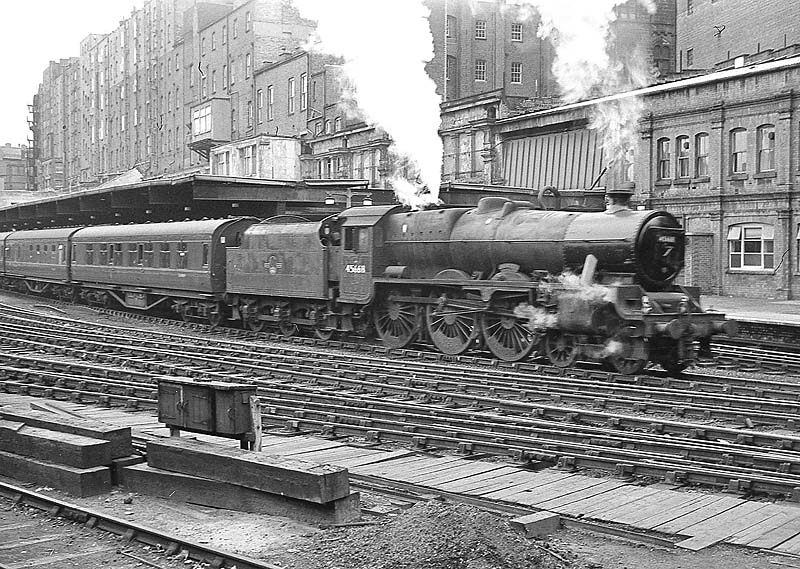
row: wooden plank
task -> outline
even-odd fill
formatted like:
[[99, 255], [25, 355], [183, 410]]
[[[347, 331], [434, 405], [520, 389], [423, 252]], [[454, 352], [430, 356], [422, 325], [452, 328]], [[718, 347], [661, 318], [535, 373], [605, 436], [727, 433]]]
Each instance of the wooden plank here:
[[709, 504], [719, 500], [721, 496], [712, 494], [687, 494], [687, 496], [692, 496], [692, 499], [659, 512], [653, 513], [648, 517], [637, 521], [637, 527], [649, 529], [665, 523], [702, 508]]
[[796, 539], [800, 540], [800, 519], [795, 518], [790, 521], [763, 534], [746, 543], [748, 547], [768, 549], [773, 549], [780, 545], [782, 545], [792, 539]]
[[438, 488], [449, 492], [474, 493], [491, 485], [496, 484], [499, 478], [505, 478], [510, 475], [517, 474], [524, 474], [529, 477], [531, 473], [514, 467], [504, 466], [499, 469], [487, 472], [477, 473], [471, 476], [448, 482], [438, 484]]
[[515, 496], [525, 494], [531, 492], [548, 484], [560, 482], [574, 475], [573, 474], [560, 472], [548, 472], [546, 473], [539, 473], [518, 484], [490, 492], [483, 495], [484, 498], [499, 500], [508, 500], [512, 501]]
[[[654, 527], [653, 530], [668, 533], [681, 534], [694, 525], [703, 522], [720, 514], [733, 509], [747, 502], [740, 499], [724, 496], [719, 499], [714, 501], [685, 515]], [[688, 533], [684, 535], [693, 535]]]
[[715, 544], [738, 532], [756, 524], [763, 519], [761, 511], [770, 504], [750, 502], [737, 507], [682, 531], [692, 537], [677, 543], [676, 546], [693, 551], [696, 551]]
[[[783, 530], [783, 539], [773, 544], [776, 545], [800, 533], [800, 525], [795, 522], [800, 521], [800, 511], [795, 507], [788, 508], [783, 504], [775, 504], [760, 511], [766, 517], [756, 524], [729, 537], [725, 541], [729, 543], [741, 545], [748, 545], [752, 542], [765, 538], [769, 534], [778, 529]], [[787, 530], [794, 533], [786, 534]], [[779, 535], [773, 535], [774, 540]]]
[[624, 483], [616, 480], [605, 480], [597, 484], [557, 497], [534, 503], [535, 507], [553, 511], [560, 511], [568, 505], [591, 497], [595, 497], [630, 485]]
[[672, 510], [695, 500], [694, 496], [679, 492], [665, 490], [646, 497], [641, 500], [634, 506], [619, 510], [615, 513], [615, 521], [622, 524], [635, 525], [640, 521], [662, 512]]
[[345, 523], [358, 519], [360, 513], [359, 498], [357, 493], [323, 504], [298, 499], [190, 475], [164, 471], [141, 464], [122, 469], [122, 477], [126, 490], [184, 502], [238, 511], [289, 517], [300, 521], [314, 523]]
[[44, 429], [106, 440], [111, 443], [112, 458], [117, 458], [133, 454], [130, 428], [88, 419], [60, 416], [40, 411], [35, 411], [19, 406], [12, 407], [4, 406], [0, 409], [0, 418], [12, 421], [22, 422], [29, 426]]
[[427, 457], [428, 461], [423, 461], [413, 468], [408, 470], [405, 474], [405, 478], [402, 479], [406, 482], [415, 482], [419, 479], [423, 479], [429, 477], [434, 476], [444, 470], [446, 470], [464, 462], [463, 458], [457, 457]]
[[772, 548], [776, 552], [786, 553], [796, 555], [800, 554], [800, 535], [797, 535], [789, 539]]
[[431, 476], [423, 478], [415, 477], [413, 481], [414, 483], [430, 487], [437, 487], [442, 484], [455, 480], [459, 480], [477, 474], [499, 470], [504, 465], [496, 463], [468, 463], [456, 465], [451, 468], [435, 473]]
[[73, 495], [83, 497], [101, 494], [110, 491], [111, 485], [110, 469], [106, 467], [97, 467], [82, 469], [64, 465], [59, 465], [0, 451], [0, 474], [20, 480], [59, 489]]
[[623, 492], [615, 492], [607, 496], [602, 496], [588, 499], [583, 505], [583, 509], [582, 513], [584, 517], [605, 520], [613, 520], [615, 511], [626, 508], [630, 505], [658, 492], [660, 490], [653, 488], [631, 486]]
[[352, 473], [361, 473], [361, 468], [376, 464], [382, 462], [394, 460], [398, 458], [412, 456], [415, 452], [404, 450], [397, 450], [393, 451], [378, 451], [361, 457], [342, 461], [341, 466], [347, 467]]
[[80, 468], [89, 468], [97, 466], [109, 465], [112, 459], [111, 454], [111, 443], [105, 440], [67, 433], [59, 432], [28, 426], [24, 424], [0, 419], [0, 450], [37, 459]]
[[508, 501], [513, 501], [520, 504], [532, 506], [546, 501], [597, 485], [602, 483], [603, 479], [580, 476], [575, 476], [558, 483], [554, 483], [543, 486], [535, 491], [524, 496], [515, 497]]
[[360, 469], [360, 473], [363, 474], [378, 477], [392, 477], [400, 475], [423, 463], [427, 462], [428, 458], [415, 455], [414, 456], [402, 457], [389, 461], [384, 461], [371, 465], [366, 465]]
[[262, 448], [261, 452], [265, 454], [275, 454], [288, 456], [294, 454], [300, 454], [313, 451], [339, 447], [343, 446], [341, 442], [323, 440], [306, 437], [299, 437], [294, 439], [274, 441], [266, 438], [262, 438]]
[[147, 443], [148, 464], [152, 467], [222, 481], [272, 493], [319, 503], [325, 503], [350, 495], [348, 472], [345, 468], [329, 465], [322, 465], [293, 458], [279, 457], [245, 450], [178, 438], [159, 440]]

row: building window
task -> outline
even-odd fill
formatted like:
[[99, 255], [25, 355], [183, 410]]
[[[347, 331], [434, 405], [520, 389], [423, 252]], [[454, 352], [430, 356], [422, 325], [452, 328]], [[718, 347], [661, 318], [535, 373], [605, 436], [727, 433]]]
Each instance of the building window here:
[[274, 119], [274, 89], [271, 84], [267, 89], [267, 120], [270, 121]]
[[235, 18], [233, 21], [233, 37], [235, 40], [238, 36], [238, 19]]
[[746, 130], [741, 128], [732, 130], [730, 134], [731, 158], [731, 174], [737, 174], [746, 173], [747, 169], [747, 149]]
[[709, 158], [708, 151], [708, 145], [709, 135], [706, 133], [700, 133], [695, 136], [695, 175], [697, 178], [708, 177], [709, 173], [709, 167], [708, 162]]
[[445, 34], [447, 38], [453, 38], [455, 33], [457, 22], [456, 18], [453, 16], [447, 16], [445, 26]]
[[211, 108], [210, 104], [194, 110], [192, 116], [192, 134], [197, 135], [212, 131], [211, 130]]
[[307, 74], [303, 72], [300, 76], [300, 92], [301, 96], [300, 101], [300, 110], [303, 111], [307, 109], [308, 93], [308, 87]]
[[247, 124], [248, 128], [252, 128], [253, 124], [253, 102], [251, 101], [247, 101], [247, 106], [246, 104], [247, 112]]
[[445, 79], [448, 82], [452, 80], [452, 72], [456, 65], [456, 58], [448, 55], [446, 60]]
[[694, 0], [687, 0], [687, 6], [686, 11], [687, 15], [689, 15], [693, 14], [694, 8]]
[[759, 127], [757, 131], [757, 172], [767, 172], [774, 171], [775, 128], [774, 125], [768, 124]]
[[211, 76], [211, 89], [212, 93], [215, 93], [217, 89], [217, 85], [216, 70], [213, 70]]
[[694, 62], [693, 59], [693, 48], [688, 48], [686, 51], [686, 65], [687, 69], [692, 67]]
[[211, 37], [211, 47], [212, 51], [216, 50], [216, 33], [214, 32], [212, 32]]
[[728, 237], [730, 264], [730, 269], [737, 269], [770, 270], [774, 269], [774, 227], [766, 224], [746, 224], [729, 226]]
[[229, 76], [231, 86], [235, 84], [235, 71], [236, 69], [235, 60], [232, 60], [230, 66], [230, 78]]
[[258, 123], [263, 123], [263, 90], [257, 90], [256, 101], [257, 101], [256, 108], [256, 119]]
[[289, 78], [288, 83], [288, 113], [292, 115], [295, 111], [295, 78]]
[[522, 62], [511, 62], [511, 71], [510, 76], [512, 84], [522, 84]]
[[325, 120], [324, 125], [324, 133], [327, 134], [331, 134], [331, 121], [329, 120]]
[[255, 149], [255, 145], [248, 145], [239, 150], [242, 174], [245, 176], [252, 176], [256, 174]]
[[250, 11], [247, 11], [245, 15], [245, 31], [247, 32], [251, 30], [252, 26], [252, 15]]
[[252, 55], [249, 53], [247, 53], [245, 59], [245, 77], [246, 79], [250, 77], [252, 70]]
[[334, 132], [340, 132], [341, 130], [341, 117], [336, 117], [334, 121], [334, 127], [333, 125]]
[[676, 140], [677, 164], [676, 178], [690, 178], [690, 144], [688, 136], [679, 136]]
[[522, 23], [511, 23], [511, 41], [520, 42], [523, 40], [523, 27]]
[[227, 26], [223, 24], [222, 29], [222, 43], [224, 46], [227, 42], [228, 36]]
[[222, 70], [222, 84], [223, 90], [227, 90], [228, 86], [228, 67], [227, 65], [223, 65]]
[[662, 138], [657, 141], [657, 179], [662, 180], [666, 180], [670, 179], [670, 169], [671, 157], [670, 140], [667, 138]]
[[229, 169], [230, 167], [230, 152], [225, 150], [224, 152], [220, 152], [214, 155], [214, 158], [212, 162], [212, 174], [221, 175], [229, 175], [230, 171]]
[[486, 21], [482, 20], [475, 20], [475, 39], [486, 39]]
[[206, 53], [206, 42], [205, 38], [201, 38], [201, 56], [204, 56]]
[[206, 74], [201, 71], [200, 88], [201, 94], [200, 92], [201, 98], [206, 98], [207, 96], [207, 79]]
[[486, 60], [480, 59], [475, 61], [475, 69], [474, 76], [476, 81], [486, 81]]

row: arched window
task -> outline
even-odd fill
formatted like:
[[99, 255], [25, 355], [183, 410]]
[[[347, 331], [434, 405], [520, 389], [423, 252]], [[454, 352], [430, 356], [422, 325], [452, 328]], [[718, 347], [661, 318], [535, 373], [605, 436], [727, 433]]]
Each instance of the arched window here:
[[731, 166], [730, 168], [731, 174], [737, 174], [746, 173], [747, 169], [747, 150], [746, 129], [738, 128], [730, 131], [730, 146]]
[[774, 226], [765, 224], [741, 224], [729, 226], [728, 235], [730, 269], [749, 269], [753, 270], [766, 269], [770, 270], [774, 268]]
[[708, 145], [709, 137], [708, 133], [698, 133], [695, 137], [695, 178], [706, 177], [709, 175], [709, 167], [708, 162], [709, 158], [708, 151]]
[[670, 163], [671, 159], [670, 138], [662, 138], [657, 141], [657, 168], [658, 166], [657, 177], [658, 180], [666, 180], [670, 179]]
[[765, 124], [757, 128], [757, 172], [765, 172], [774, 171], [775, 127], [771, 124]]
[[688, 136], [679, 136], [676, 140], [677, 163], [676, 168], [676, 178], [690, 178], [690, 144]]

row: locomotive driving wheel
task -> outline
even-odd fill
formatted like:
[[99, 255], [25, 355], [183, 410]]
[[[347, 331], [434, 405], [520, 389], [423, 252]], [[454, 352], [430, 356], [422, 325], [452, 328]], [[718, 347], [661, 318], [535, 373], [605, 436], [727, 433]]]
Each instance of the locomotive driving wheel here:
[[489, 312], [482, 315], [480, 321], [481, 329], [486, 347], [498, 358], [505, 361], [518, 361], [529, 355], [536, 345], [536, 335], [525, 326], [524, 322], [512, 314], [501, 314]]
[[392, 290], [385, 298], [382, 304], [376, 307], [373, 314], [376, 331], [384, 344], [388, 348], [402, 348], [410, 344], [417, 336], [419, 329], [419, 313], [417, 305], [406, 302], [400, 302], [393, 299], [400, 293]]
[[625, 375], [634, 375], [640, 373], [644, 370], [649, 360], [648, 353], [648, 346], [643, 338], [631, 338], [621, 343], [619, 353], [608, 356], [605, 360], [619, 373]]
[[[475, 312], [467, 312], [455, 308], [447, 307], [443, 302], [439, 305], [429, 304], [425, 308], [426, 325], [431, 341], [440, 352], [450, 355], [456, 355], [464, 353], [474, 342], [479, 332], [477, 318]], [[443, 295], [442, 300], [446, 300]]]
[[554, 366], [566, 368], [572, 366], [576, 362], [578, 354], [578, 349], [574, 336], [555, 330], [551, 330], [546, 335], [544, 341], [544, 352], [548, 359]]

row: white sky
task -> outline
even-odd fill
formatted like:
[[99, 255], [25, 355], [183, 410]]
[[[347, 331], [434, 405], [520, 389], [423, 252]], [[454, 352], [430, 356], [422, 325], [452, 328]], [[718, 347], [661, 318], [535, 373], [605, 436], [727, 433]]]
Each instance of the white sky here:
[[27, 122], [27, 107], [32, 101], [49, 61], [79, 55], [80, 41], [91, 33], [108, 33], [118, 26], [119, 21], [129, 16], [133, 8], [142, 6], [145, 0], [0, 0], [0, 71], [0, 143], [25, 144], [29, 134]]

